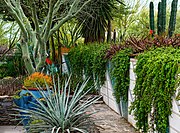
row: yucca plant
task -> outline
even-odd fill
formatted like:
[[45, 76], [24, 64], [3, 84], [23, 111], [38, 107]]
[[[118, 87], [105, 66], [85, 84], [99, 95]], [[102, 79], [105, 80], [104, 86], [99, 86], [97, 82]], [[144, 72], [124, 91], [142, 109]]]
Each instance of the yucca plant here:
[[46, 85], [47, 91], [48, 91], [48, 95], [43, 92], [41, 87], [37, 85], [42, 96], [42, 97], [43, 98], [39, 99], [34, 95], [30, 92], [29, 92], [36, 101], [37, 102], [33, 103], [34, 106], [30, 109], [16, 109], [21, 113], [18, 115], [25, 119], [26, 117], [30, 118], [29, 122], [25, 127], [27, 131], [27, 132], [31, 132], [40, 133], [40, 132], [47, 133], [68, 133], [72, 132], [73, 133], [78, 132], [85, 133], [89, 132], [88, 128], [89, 130], [94, 123], [91, 119], [91, 115], [94, 113], [86, 113], [86, 109], [91, 105], [97, 100], [100, 99], [96, 97], [86, 100], [82, 103], [78, 102], [95, 86], [90, 87], [88, 91], [84, 92], [84, 88], [85, 88], [88, 82], [88, 80], [87, 80], [82, 83], [77, 84], [75, 90], [74, 95], [70, 96], [71, 83], [70, 78], [66, 79], [63, 85], [60, 84], [60, 80], [58, 77], [58, 82], [54, 83], [53, 89], [50, 89], [48, 85]]

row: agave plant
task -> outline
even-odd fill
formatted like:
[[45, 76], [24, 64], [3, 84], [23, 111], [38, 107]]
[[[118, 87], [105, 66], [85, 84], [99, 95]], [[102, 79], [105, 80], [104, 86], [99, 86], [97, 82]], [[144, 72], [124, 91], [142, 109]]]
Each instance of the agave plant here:
[[27, 132], [44, 133], [65, 133], [76, 132], [87, 133], [89, 128], [93, 125], [93, 121], [91, 119], [91, 115], [94, 113], [86, 113], [86, 109], [96, 101], [100, 98], [95, 97], [87, 100], [86, 99], [83, 103], [78, 102], [94, 87], [89, 88], [89, 90], [85, 92], [84, 93], [84, 89], [89, 81], [87, 80], [82, 83], [77, 84], [75, 90], [74, 94], [70, 97], [71, 82], [69, 77], [62, 86], [60, 83], [60, 79], [58, 77], [58, 82], [54, 84], [53, 89], [50, 89], [48, 85], [46, 85], [47, 91], [48, 91], [48, 95], [43, 92], [41, 87], [37, 85], [42, 96], [42, 97], [43, 98], [39, 99], [34, 95], [30, 92], [32, 96], [36, 101], [31, 109], [17, 109], [20, 113], [19, 115], [24, 118], [28, 117], [29, 118], [30, 118], [29, 122], [25, 127], [27, 131]]

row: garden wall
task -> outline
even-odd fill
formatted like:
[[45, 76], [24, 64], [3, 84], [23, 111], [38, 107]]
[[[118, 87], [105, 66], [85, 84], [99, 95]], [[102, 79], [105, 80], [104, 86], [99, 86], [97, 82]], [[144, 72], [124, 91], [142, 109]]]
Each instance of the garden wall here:
[[[108, 70], [106, 73], [106, 80], [105, 84], [101, 89], [101, 94], [103, 97], [104, 102], [112, 109], [119, 114], [122, 114], [123, 111], [119, 109], [120, 107], [120, 105], [116, 103], [115, 99], [113, 95], [113, 89], [109, 74]], [[169, 132], [172, 133], [180, 133], [180, 101], [176, 101], [174, 97], [172, 103], [173, 104], [172, 113], [171, 117], [170, 115], [169, 118]], [[131, 59], [130, 62], [130, 71], [129, 69], [130, 75], [130, 82], [128, 94], [128, 107], [130, 107], [131, 103], [131, 101], [132, 103], [134, 98], [133, 94], [133, 90], [135, 86], [136, 80], [136, 74], [134, 73], [134, 69], [136, 65], [136, 61], [135, 59]], [[129, 112], [128, 114], [128, 122], [130, 123], [135, 127], [136, 120], [135, 122], [133, 115], [129, 115]]]
[[107, 70], [106, 75], [106, 81], [104, 85], [102, 86], [100, 91], [102, 96], [103, 96], [103, 101], [111, 108], [117, 113], [120, 114], [120, 108], [119, 104], [116, 103], [116, 100], [113, 95], [113, 89], [112, 84], [110, 78], [109, 72]]
[[22, 86], [21, 80], [20, 80], [16, 78], [9, 78], [7, 79], [1, 79], [0, 82], [0, 125], [17, 125], [18, 123], [18, 121], [13, 121], [14, 118], [15, 120], [15, 116], [9, 115], [11, 114], [15, 114], [16, 112], [16, 111], [12, 109], [16, 106], [13, 103], [13, 96], [17, 90], [19, 90]]
[[0, 96], [7, 95], [9, 96], [14, 95], [15, 92], [21, 88], [22, 88], [22, 83], [20, 79], [16, 78], [8, 78], [4, 79], [0, 79]]

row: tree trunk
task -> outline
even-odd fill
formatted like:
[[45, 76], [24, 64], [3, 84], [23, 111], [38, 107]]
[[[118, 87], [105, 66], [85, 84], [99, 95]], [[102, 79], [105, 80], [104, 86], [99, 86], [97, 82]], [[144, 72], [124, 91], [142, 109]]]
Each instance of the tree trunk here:
[[24, 63], [28, 73], [30, 74], [35, 72], [35, 67], [33, 65], [32, 59], [31, 59], [29, 50], [28, 45], [29, 44], [25, 42], [21, 42], [22, 56], [23, 61], [24, 59]]
[[111, 24], [111, 20], [108, 20], [108, 25], [107, 38], [107, 43], [110, 43], [111, 41], [111, 32], [112, 28]]
[[60, 67], [60, 71], [59, 74], [62, 75], [62, 54], [61, 49], [62, 45], [60, 41], [60, 39], [59, 30], [57, 31], [58, 39], [57, 37], [58, 41], [58, 63]]
[[53, 35], [51, 37], [51, 42], [52, 54], [52, 61], [55, 62], [55, 45]]

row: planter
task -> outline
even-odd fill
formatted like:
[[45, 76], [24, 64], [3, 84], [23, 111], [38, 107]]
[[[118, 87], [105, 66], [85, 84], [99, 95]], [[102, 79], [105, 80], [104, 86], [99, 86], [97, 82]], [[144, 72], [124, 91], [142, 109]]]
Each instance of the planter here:
[[[20, 108], [25, 110], [28, 109], [35, 109], [37, 106], [34, 104], [38, 104], [36, 100], [37, 99], [39, 99], [43, 97], [41, 94], [41, 92], [36, 88], [31, 88], [27, 90], [23, 89], [20, 91], [17, 98], [14, 98], [14, 103]], [[22, 122], [25, 127], [29, 122], [30, 118], [28, 117], [24, 118], [26, 117], [20, 117], [24, 120]], [[42, 92], [46, 95], [48, 95], [48, 91], [46, 90], [42, 90]], [[36, 98], [36, 99], [32, 96], [33, 94]], [[25, 114], [22, 112], [20, 112], [20, 114]]]
[[[117, 103], [116, 100], [113, 101], [116, 103], [113, 103], [117, 105], [118, 106], [114, 106], [116, 107], [111, 109], [116, 110], [118, 109], [114, 109], [117, 108], [118, 108], [119, 114], [126, 119], [128, 119], [128, 101], [126, 101], [121, 98], [120, 99], [120, 103]], [[113, 77], [112, 77], [110, 73], [112, 68], [113, 68], [113, 64], [110, 60], [107, 65], [107, 73], [109, 73], [105, 76], [109, 76], [105, 78], [111, 81], [108, 83], [112, 84], [108, 86], [110, 87], [107, 87], [110, 89], [111, 87], [112, 93], [114, 93], [115, 84], [115, 80], [117, 80]], [[115, 97], [113, 96], [115, 95], [113, 95], [109, 97], [112, 97], [110, 98], [113, 99], [115, 99]], [[112, 101], [111, 99], [111, 102], [112, 104]], [[113, 97], [114, 97], [114, 98], [112, 98]]]

